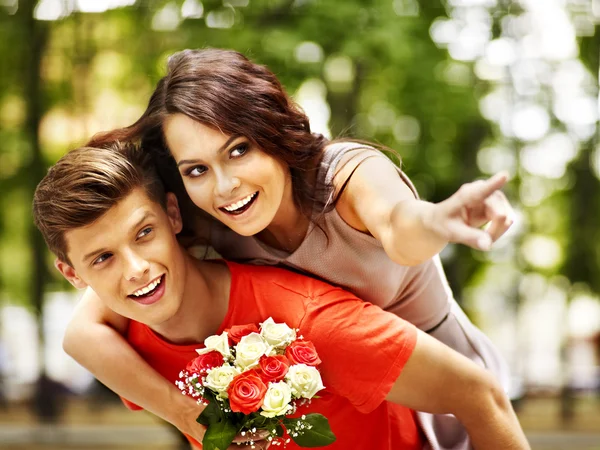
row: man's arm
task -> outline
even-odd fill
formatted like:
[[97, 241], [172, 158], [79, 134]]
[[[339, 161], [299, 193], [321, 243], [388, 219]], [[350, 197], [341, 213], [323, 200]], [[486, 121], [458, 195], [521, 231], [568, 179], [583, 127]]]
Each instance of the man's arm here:
[[171, 423], [183, 432], [201, 441], [204, 433], [204, 428], [194, 421], [203, 408], [190, 397], [182, 395], [178, 388], [155, 371], [129, 344], [123, 336], [127, 328], [128, 320], [105, 307], [94, 292], [88, 289], [80, 301], [68, 326], [63, 341], [63, 349], [80, 364], [87, 369], [101, 382], [120, 396]]
[[508, 399], [501, 387], [491, 374], [467, 358], [451, 349], [425, 333], [418, 331], [416, 346], [388, 395], [386, 400], [418, 410], [435, 414], [453, 413], [466, 428], [475, 449], [494, 450], [503, 450], [530, 449], [529, 445]]
[[[100, 381], [114, 392], [175, 426], [182, 432], [201, 442], [205, 432], [205, 427], [199, 424], [195, 420], [204, 407], [188, 396], [184, 396], [177, 387], [159, 374], [130, 346], [123, 336], [127, 329], [129, 320], [117, 314], [105, 307], [94, 291], [88, 289], [79, 303], [65, 333], [63, 344], [64, 351], [93, 374]], [[249, 438], [238, 435], [228, 450], [243, 450], [247, 449], [262, 450], [268, 448], [270, 442], [258, 440], [252, 445], [243, 443]]]
[[312, 300], [307, 306], [305, 316], [299, 326], [305, 338], [314, 342], [322, 362], [320, 368], [327, 386], [333, 392], [346, 398], [361, 412], [367, 414], [375, 409], [386, 400], [420, 411], [436, 414], [454, 414], [466, 429], [476, 450], [526, 450], [530, 448], [508, 399], [491, 373], [418, 329], [406, 321], [369, 303], [361, 301], [355, 296], [343, 290], [313, 280]]

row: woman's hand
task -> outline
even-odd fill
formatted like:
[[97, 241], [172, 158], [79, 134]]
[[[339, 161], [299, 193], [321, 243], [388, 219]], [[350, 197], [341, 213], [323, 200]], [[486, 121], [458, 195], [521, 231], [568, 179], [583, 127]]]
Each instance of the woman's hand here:
[[[446, 200], [434, 205], [428, 217], [424, 222], [433, 232], [449, 242], [461, 243], [479, 250], [489, 250], [492, 244], [508, 230], [513, 222], [513, 211], [506, 197], [500, 190], [507, 182], [509, 175], [505, 172], [501, 172], [486, 180], [480, 180], [462, 185], [457, 192]], [[484, 224], [488, 224], [485, 229], [480, 229]]]

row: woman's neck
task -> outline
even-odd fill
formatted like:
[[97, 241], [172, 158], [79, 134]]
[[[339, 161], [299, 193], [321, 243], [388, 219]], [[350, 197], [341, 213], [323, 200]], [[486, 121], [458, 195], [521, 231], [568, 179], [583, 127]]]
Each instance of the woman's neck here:
[[286, 184], [282, 201], [280, 206], [275, 216], [267, 228], [256, 235], [259, 240], [271, 247], [291, 253], [295, 251], [302, 243], [308, 230], [310, 222], [310, 218], [306, 212], [307, 208], [301, 208], [294, 200], [291, 179]]
[[260, 241], [274, 248], [291, 253], [295, 251], [302, 243], [306, 236], [310, 222], [309, 218], [302, 214], [296, 217], [283, 223], [273, 223], [268, 227], [256, 236]]

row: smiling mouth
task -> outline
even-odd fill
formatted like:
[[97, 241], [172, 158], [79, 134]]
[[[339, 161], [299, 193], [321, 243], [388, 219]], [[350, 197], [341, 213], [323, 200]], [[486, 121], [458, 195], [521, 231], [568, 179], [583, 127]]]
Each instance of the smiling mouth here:
[[146, 299], [153, 296], [161, 286], [164, 280], [164, 274], [162, 276], [150, 284], [143, 288], [138, 290], [132, 294], [127, 296], [135, 300], [139, 300]]
[[243, 213], [250, 208], [257, 198], [258, 196], [258, 192], [256, 192], [239, 201], [230, 205], [223, 207], [221, 207], [218, 209], [227, 214], [234, 215], [239, 215]]

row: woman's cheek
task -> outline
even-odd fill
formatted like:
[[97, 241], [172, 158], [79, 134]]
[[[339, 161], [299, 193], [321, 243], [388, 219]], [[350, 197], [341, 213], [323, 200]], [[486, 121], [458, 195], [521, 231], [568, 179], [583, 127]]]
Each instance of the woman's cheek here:
[[204, 210], [210, 210], [209, 206], [212, 204], [212, 198], [210, 194], [211, 191], [206, 188], [206, 186], [193, 186], [189, 184], [185, 184], [185, 187], [188, 194], [193, 203], [198, 207]]

